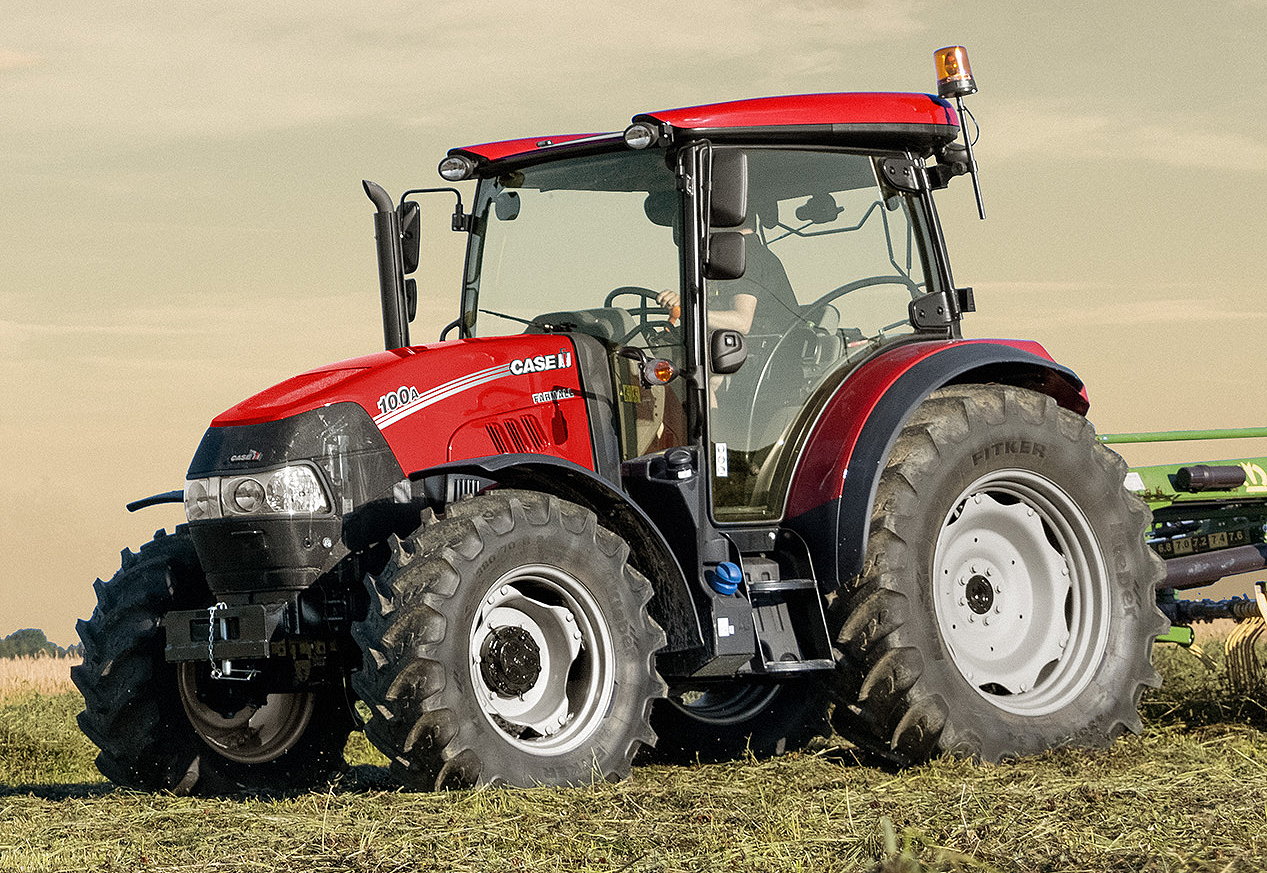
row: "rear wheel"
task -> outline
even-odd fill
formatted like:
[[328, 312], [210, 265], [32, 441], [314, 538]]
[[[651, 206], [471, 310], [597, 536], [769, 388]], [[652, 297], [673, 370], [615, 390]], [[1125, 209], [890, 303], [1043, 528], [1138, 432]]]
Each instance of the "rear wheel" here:
[[934, 392], [902, 431], [880, 480], [872, 514], [866, 564], [855, 586], [841, 600], [841, 704], [837, 705], [836, 727], [865, 748], [904, 764], [944, 751], [994, 761], [1064, 745], [1096, 746], [1127, 730], [1139, 730], [1138, 703], [1144, 688], [1159, 682], [1150, 662], [1152, 640], [1168, 626], [1155, 605], [1154, 584], [1161, 566], [1142, 540], [1149, 512], [1123, 485], [1126, 464], [1096, 442], [1091, 425], [1040, 394], [1004, 386], [958, 386]]
[[212, 602], [187, 531], [181, 527], [170, 536], [161, 532], [137, 554], [125, 551], [122, 569], [108, 582], [97, 582], [98, 604], [91, 618], [77, 624], [85, 651], [83, 664], [72, 669], [72, 678], [84, 697], [86, 707], [77, 719], [82, 730], [101, 749], [96, 765], [115, 784], [133, 788], [199, 794], [300, 791], [327, 782], [344, 767], [342, 751], [353, 722], [342, 691], [331, 687], [296, 693], [268, 693], [254, 683], [211, 679], [209, 663], [170, 664], [164, 658], [163, 616], [172, 609], [206, 606]]
[[799, 750], [813, 740], [830, 732], [827, 714], [830, 702], [826, 681], [820, 677], [769, 682], [737, 679], [707, 685], [698, 689], [671, 691], [667, 699], [657, 702], [651, 722], [659, 738], [653, 756], [655, 760], [673, 762], [733, 760], [746, 752], [758, 757], [769, 757]]
[[491, 783], [565, 785], [624, 778], [639, 747], [655, 742], [648, 720], [652, 701], [665, 693], [652, 659], [665, 637], [646, 612], [651, 584], [628, 563], [628, 544], [599, 525], [590, 511], [552, 496], [526, 491], [498, 490], [451, 504], [445, 518], [394, 544], [393, 555], [381, 575], [367, 578], [371, 604], [369, 617], [353, 629], [365, 666], [352, 683], [372, 713], [366, 735], [392, 762], [392, 773], [407, 786], [429, 789]]

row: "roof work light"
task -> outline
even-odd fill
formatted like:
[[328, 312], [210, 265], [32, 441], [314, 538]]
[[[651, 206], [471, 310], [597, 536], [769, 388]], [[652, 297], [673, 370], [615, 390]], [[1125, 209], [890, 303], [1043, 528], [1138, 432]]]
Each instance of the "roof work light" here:
[[973, 78], [966, 48], [962, 46], [948, 46], [937, 50], [934, 55], [938, 81], [938, 95], [944, 99], [959, 98], [976, 93], [978, 89]]

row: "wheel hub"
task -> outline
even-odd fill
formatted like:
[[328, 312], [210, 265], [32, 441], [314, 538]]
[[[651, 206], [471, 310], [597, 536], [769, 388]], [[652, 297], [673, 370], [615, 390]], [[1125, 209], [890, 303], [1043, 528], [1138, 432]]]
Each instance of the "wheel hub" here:
[[979, 575], [973, 575], [966, 583], [965, 599], [970, 610], [979, 615], [988, 613], [994, 601], [994, 588], [986, 577]]
[[480, 656], [480, 668], [485, 681], [490, 689], [505, 697], [516, 697], [524, 694], [534, 687], [542, 671], [541, 650], [529, 632], [518, 626], [506, 626], [492, 629], [482, 644]]
[[558, 568], [545, 565], [526, 565], [507, 574], [489, 589], [474, 619], [469, 638], [473, 690], [485, 715], [511, 745], [533, 754], [559, 754], [582, 745], [604, 717], [613, 693], [614, 645], [597, 602], [578, 580]]

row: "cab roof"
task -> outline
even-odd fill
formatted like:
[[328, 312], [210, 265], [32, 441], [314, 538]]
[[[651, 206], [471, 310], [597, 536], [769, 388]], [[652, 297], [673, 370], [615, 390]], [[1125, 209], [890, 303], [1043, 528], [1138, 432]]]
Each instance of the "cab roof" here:
[[[952, 141], [959, 133], [959, 117], [950, 103], [933, 95], [918, 93], [857, 92], [765, 97], [637, 114], [632, 121], [659, 123], [673, 139], [706, 137], [716, 140], [738, 139], [758, 143], [765, 142], [900, 145], [923, 150]], [[474, 158], [484, 174], [498, 167], [623, 147], [623, 131], [523, 138], [450, 149], [449, 154]]]

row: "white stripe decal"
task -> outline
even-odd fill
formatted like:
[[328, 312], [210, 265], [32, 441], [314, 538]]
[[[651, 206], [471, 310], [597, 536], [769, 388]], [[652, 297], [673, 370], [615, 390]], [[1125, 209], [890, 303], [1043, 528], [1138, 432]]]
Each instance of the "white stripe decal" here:
[[419, 397], [389, 412], [381, 413], [372, 419], [381, 430], [429, 406], [474, 387], [511, 375], [508, 363], [472, 373], [445, 383], [419, 395]]

